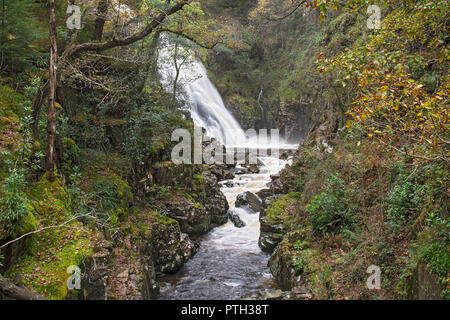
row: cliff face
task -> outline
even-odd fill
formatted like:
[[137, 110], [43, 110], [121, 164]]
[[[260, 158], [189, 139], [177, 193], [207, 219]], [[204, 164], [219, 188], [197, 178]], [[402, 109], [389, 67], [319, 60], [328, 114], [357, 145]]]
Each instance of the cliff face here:
[[280, 135], [282, 135], [288, 143], [297, 143], [305, 139], [307, 136], [312, 123], [313, 106], [308, 104], [281, 104], [280, 109], [278, 121], [278, 127], [280, 131]]

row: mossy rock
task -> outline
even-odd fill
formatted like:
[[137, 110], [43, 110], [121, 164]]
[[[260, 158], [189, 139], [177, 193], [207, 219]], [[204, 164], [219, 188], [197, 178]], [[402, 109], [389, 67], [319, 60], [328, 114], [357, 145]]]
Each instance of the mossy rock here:
[[[67, 190], [57, 177], [53, 182], [48, 180], [48, 176], [44, 175], [42, 179], [30, 190], [29, 194], [33, 201], [34, 212], [41, 228], [53, 227], [38, 233], [34, 234], [30, 242], [26, 255], [7, 271], [6, 276], [12, 279], [18, 272], [22, 279], [22, 284], [51, 299], [65, 299], [68, 293], [66, 282], [70, 275], [66, 273], [68, 267], [73, 265], [80, 266], [84, 258], [92, 254], [95, 243], [101, 239], [101, 235], [87, 227], [77, 220], [71, 220], [70, 197]], [[37, 222], [28, 216], [26, 225], [35, 227]], [[64, 225], [58, 228], [52, 226]]]
[[291, 210], [293, 209], [298, 202], [300, 195], [301, 194], [293, 192], [282, 196], [275, 201], [271, 202], [269, 206], [265, 211], [265, 215], [267, 223], [275, 225], [277, 224], [281, 224], [285, 230], [289, 230], [291, 223], [292, 214]]

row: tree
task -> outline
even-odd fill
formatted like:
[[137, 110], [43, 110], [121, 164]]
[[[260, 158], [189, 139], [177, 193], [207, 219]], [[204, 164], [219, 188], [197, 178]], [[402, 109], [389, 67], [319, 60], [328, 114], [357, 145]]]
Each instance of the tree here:
[[107, 17], [108, 9], [110, 0], [100, 0], [97, 7], [96, 13], [97, 15], [94, 24], [93, 40], [101, 41], [103, 34], [103, 30]]
[[[170, 23], [170, 18], [176, 15], [189, 5], [191, 14], [183, 18], [188, 21], [190, 16], [198, 16], [201, 10], [199, 3], [192, 0], [181, 0], [169, 7], [165, 6], [165, 9], [149, 10], [147, 14], [151, 18], [144, 24], [144, 28], [139, 26], [143, 23], [136, 24], [136, 31], [133, 32], [131, 26], [125, 36], [121, 38], [114, 36], [102, 42], [94, 41], [95, 42], [75, 43], [76, 38], [68, 45], [57, 60], [56, 45], [55, 0], [50, 1], [50, 31], [51, 29], [50, 39], [51, 43], [49, 72], [50, 76], [49, 79], [43, 87], [39, 89], [33, 102], [32, 109], [32, 125], [34, 134], [37, 135], [37, 126], [41, 107], [46, 96], [49, 95], [47, 134], [46, 170], [52, 174], [54, 171], [55, 160], [54, 149], [56, 128], [55, 103], [55, 96], [56, 84], [60, 70], [64, 68], [64, 64], [74, 57], [86, 52], [100, 53], [115, 48], [128, 46], [144, 39], [155, 31], [162, 31], [171, 32], [184, 37], [204, 47], [212, 48], [219, 41], [209, 42], [215, 37], [206, 37], [209, 33], [207, 29], [202, 25], [200, 29], [195, 28], [195, 24], [189, 23], [180, 23], [181, 19], [175, 19], [176, 23]], [[180, 25], [184, 28], [171, 29], [171, 27]], [[202, 41], [198, 41], [197, 38], [202, 38]]]
[[56, 0], [50, 0], [50, 19], [49, 27], [50, 25], [49, 34], [50, 47], [49, 68], [49, 86], [48, 109], [47, 134], [47, 141], [46, 160], [45, 167], [47, 172], [50, 173], [50, 180], [54, 179], [53, 178], [55, 166], [55, 153], [54, 149], [55, 145], [56, 125], [55, 102], [56, 94], [57, 50], [57, 45], [56, 41], [57, 37], [56, 24]]

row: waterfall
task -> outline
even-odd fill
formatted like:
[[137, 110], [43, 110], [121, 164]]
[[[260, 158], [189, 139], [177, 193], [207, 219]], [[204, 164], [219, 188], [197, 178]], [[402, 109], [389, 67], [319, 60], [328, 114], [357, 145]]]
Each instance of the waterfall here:
[[[243, 129], [225, 106], [220, 94], [207, 75], [207, 72], [203, 64], [192, 57], [183, 56], [176, 60], [179, 67], [178, 83], [180, 84], [180, 90], [179, 94], [183, 95], [188, 104], [186, 107], [190, 112], [195, 125], [205, 128], [207, 135], [216, 139], [225, 145], [246, 145], [247, 139]], [[158, 62], [158, 66], [161, 82], [165, 89], [170, 91], [177, 73], [177, 69], [172, 56], [174, 48], [174, 45], [170, 43], [166, 37], [162, 37], [162, 43]]]

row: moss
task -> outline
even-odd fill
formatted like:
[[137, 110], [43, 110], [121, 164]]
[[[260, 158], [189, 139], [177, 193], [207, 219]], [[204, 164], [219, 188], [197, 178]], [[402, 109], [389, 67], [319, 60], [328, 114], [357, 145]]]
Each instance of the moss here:
[[64, 299], [67, 294], [66, 282], [69, 276], [66, 272], [68, 267], [72, 265], [80, 265], [85, 257], [91, 255], [95, 242], [100, 238], [100, 234], [84, 226], [77, 219], [69, 222], [71, 215], [69, 194], [58, 178], [51, 183], [45, 174], [42, 179], [30, 189], [29, 194], [33, 201], [35, 218], [29, 215], [25, 221], [27, 226], [35, 228], [38, 220], [42, 228], [65, 224], [61, 227], [51, 228], [33, 235], [29, 246], [26, 255], [7, 272], [6, 276], [12, 278], [17, 273], [22, 274], [23, 285], [30, 288], [51, 299]]
[[39, 227], [39, 222], [36, 217], [33, 211], [33, 209], [30, 205], [30, 210], [23, 218], [21, 223], [21, 227], [18, 233], [20, 235], [37, 230]]
[[270, 203], [269, 207], [266, 211], [267, 222], [271, 224], [282, 224], [285, 229], [288, 230], [290, 226], [291, 220], [291, 212], [288, 208], [298, 203], [298, 199], [301, 194], [293, 192], [282, 196], [275, 201]]
[[11, 88], [7, 86], [0, 86], [0, 116], [5, 116], [7, 117], [16, 115], [20, 117], [23, 113], [23, 104], [27, 101], [25, 97], [15, 91]]

